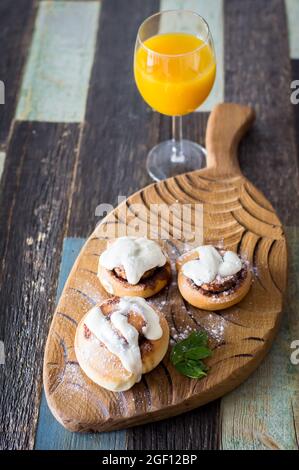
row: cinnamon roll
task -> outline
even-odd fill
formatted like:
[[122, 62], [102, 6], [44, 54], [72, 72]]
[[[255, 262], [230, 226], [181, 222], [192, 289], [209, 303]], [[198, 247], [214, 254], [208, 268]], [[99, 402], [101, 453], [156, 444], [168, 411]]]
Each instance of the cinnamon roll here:
[[198, 308], [208, 310], [221, 310], [232, 306], [242, 300], [248, 292], [251, 286], [252, 276], [247, 264], [239, 255], [231, 251], [216, 248], [210, 245], [201, 246], [183, 255], [178, 259], [176, 264], [178, 272], [178, 285], [180, 292], [184, 299], [192, 305]]
[[161, 313], [152, 308], [145, 299], [138, 297], [113, 297], [94, 307], [84, 316], [77, 328], [75, 338], [75, 351], [80, 367], [90, 379], [99, 385], [109, 390], [116, 391], [125, 391], [141, 380], [141, 376], [155, 368], [163, 358], [168, 348], [169, 340], [169, 328], [166, 320]]
[[98, 277], [105, 290], [109, 293], [120, 297], [127, 296], [137, 296], [147, 298], [154, 295], [164, 288], [169, 282], [171, 275], [171, 269], [169, 260], [162, 250], [159, 244], [146, 238], [128, 237], [120, 237], [109, 244], [104, 252], [100, 256], [98, 268]]

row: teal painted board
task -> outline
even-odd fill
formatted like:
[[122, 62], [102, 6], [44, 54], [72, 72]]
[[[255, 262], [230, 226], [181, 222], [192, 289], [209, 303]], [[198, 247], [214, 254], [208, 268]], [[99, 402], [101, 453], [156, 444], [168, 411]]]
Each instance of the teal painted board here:
[[288, 291], [282, 325], [279, 333], [268, 356], [255, 373], [242, 385], [221, 400], [221, 445], [223, 449], [234, 450], [250, 450], [269, 449], [298, 450], [299, 408], [299, 366], [291, 363], [291, 342], [299, 339], [299, 282], [298, 278], [299, 256], [299, 229], [294, 227], [286, 227], [286, 231], [289, 249], [289, 270]]
[[5, 158], [6, 155], [5, 152], [0, 151], [0, 180], [1, 178], [4, 166]]
[[79, 253], [85, 242], [85, 238], [76, 238], [70, 237], [72, 238], [65, 238], [63, 244], [63, 249], [59, 277], [56, 297], [56, 301], [58, 301], [60, 297], [68, 276], [75, 261]]
[[224, 101], [224, 37], [223, 4], [223, 0], [160, 0], [160, 10], [180, 9], [191, 10], [201, 15], [208, 22], [214, 42], [216, 55], [217, 67], [217, 73], [215, 83], [211, 93], [207, 99], [198, 109], [198, 111], [203, 112], [211, 111], [216, 104]]
[[83, 122], [91, 69], [93, 62], [96, 44], [96, 36], [98, 27], [100, 10], [100, 1], [85, 2], [81, 1], [43, 1], [39, 3], [34, 33], [22, 83], [19, 100], [16, 112], [16, 118], [20, 120], [30, 120], [52, 122]]
[[[48, 407], [44, 393], [43, 391], [41, 402], [35, 444], [35, 449], [47, 450], [70, 449], [84, 449], [97, 450], [124, 449], [126, 441], [126, 432], [122, 431], [98, 434], [90, 433], [83, 434], [77, 433], [71, 433], [64, 428], [56, 421]], [[64, 241], [61, 265], [57, 293], [57, 299], [59, 298], [70, 271], [86, 239], [78, 238], [66, 238]]]
[[299, 29], [298, 25], [299, 19], [299, 0], [285, 0], [286, 4], [288, 23], [289, 40], [290, 48], [290, 55], [292, 59], [299, 59]]

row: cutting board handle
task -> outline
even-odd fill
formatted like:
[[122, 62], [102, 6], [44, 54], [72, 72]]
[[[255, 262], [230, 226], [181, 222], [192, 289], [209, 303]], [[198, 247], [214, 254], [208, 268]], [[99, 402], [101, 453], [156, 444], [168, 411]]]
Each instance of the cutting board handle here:
[[208, 120], [206, 135], [207, 163], [207, 168], [213, 168], [217, 174], [230, 175], [241, 174], [237, 154], [238, 145], [241, 139], [249, 129], [254, 121], [255, 117], [254, 110], [250, 107], [232, 103], [223, 103], [216, 106], [212, 111]]

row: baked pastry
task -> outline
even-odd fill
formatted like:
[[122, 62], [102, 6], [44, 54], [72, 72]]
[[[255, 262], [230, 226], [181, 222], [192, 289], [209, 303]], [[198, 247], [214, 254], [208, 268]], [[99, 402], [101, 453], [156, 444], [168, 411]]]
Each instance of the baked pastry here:
[[147, 298], [157, 293], [166, 286], [170, 279], [171, 275], [171, 271], [170, 262], [163, 252], [159, 244], [146, 238], [138, 237], [120, 237], [110, 243], [105, 251], [100, 256], [98, 268], [98, 277], [105, 290], [109, 293], [118, 296], [137, 296]]
[[166, 320], [161, 313], [152, 308], [145, 299], [138, 297], [113, 297], [94, 307], [84, 316], [77, 328], [75, 338], [75, 351], [80, 367], [92, 381], [105, 388], [112, 391], [125, 391], [141, 380], [142, 374], [149, 372], [156, 367], [163, 358], [168, 348], [169, 340], [169, 328]]
[[210, 245], [201, 246], [183, 255], [177, 260], [178, 280], [178, 285], [180, 292], [184, 299], [192, 305], [198, 308], [208, 310], [221, 310], [232, 306], [242, 300], [248, 292], [251, 286], [252, 276], [245, 261], [236, 253], [222, 249], [216, 248]]

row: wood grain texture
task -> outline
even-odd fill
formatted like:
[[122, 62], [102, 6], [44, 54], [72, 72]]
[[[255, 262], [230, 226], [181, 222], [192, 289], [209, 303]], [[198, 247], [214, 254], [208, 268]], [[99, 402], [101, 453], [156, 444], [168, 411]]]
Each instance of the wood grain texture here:
[[[225, 61], [228, 65], [228, 75], [226, 79], [226, 99], [244, 99], [253, 104], [260, 115], [249, 137], [240, 148], [240, 159], [242, 168], [269, 197], [284, 222], [298, 224], [298, 162], [296, 156], [293, 115], [293, 109], [297, 114], [297, 109], [290, 104], [290, 85], [291, 81], [286, 20], [284, 2], [277, 1], [263, 2], [237, 2], [229, 0], [225, 4], [226, 57]], [[292, 403], [298, 387], [293, 384], [297, 377], [290, 363], [289, 338], [295, 335], [290, 328], [290, 316], [296, 317], [295, 310], [286, 304], [284, 324], [270, 355], [257, 372], [241, 387], [221, 400], [221, 447], [228, 449], [296, 448], [296, 421], [293, 416], [295, 408]], [[277, 45], [278, 54], [282, 59], [283, 64], [274, 59], [272, 52], [273, 40]], [[237, 52], [238, 44], [247, 44], [246, 54], [241, 57]], [[288, 285], [294, 291], [294, 278], [290, 277]], [[294, 250], [290, 251], [290, 264], [294, 263]], [[235, 37], [240, 37], [240, 43], [236, 44]], [[253, 14], [258, 7], [260, 15]], [[274, 104], [273, 93], [276, 97]], [[280, 120], [279, 115], [285, 117]]]
[[138, 27], [145, 18], [159, 9], [159, 0], [141, 3], [137, 0], [124, 1], [118, 0], [104, 0], [102, 4], [95, 57], [89, 88], [86, 113], [86, 124], [83, 134], [74, 195], [68, 236], [86, 236], [94, 227], [96, 223], [95, 210], [99, 203], [109, 203], [116, 204], [118, 195], [127, 196], [151, 181], [145, 171], [145, 162], [147, 151], [158, 142], [158, 133], [159, 115], [148, 109], [137, 91], [133, 76], [133, 53]]
[[[297, 165], [299, 165], [299, 102], [297, 105], [293, 105], [293, 111], [295, 119], [295, 135], [296, 139], [297, 157]], [[299, 80], [299, 59], [291, 61], [292, 71], [292, 80]]]
[[[204, 243], [222, 244], [227, 248], [234, 249], [246, 256], [253, 269], [254, 279], [250, 292], [241, 303], [218, 314], [195, 309], [187, 305], [180, 296], [175, 282], [152, 301], [161, 306], [170, 325], [172, 336], [185, 330], [187, 325], [192, 329], [203, 328], [208, 332], [215, 353], [209, 361], [210, 371], [208, 377], [200, 381], [192, 380], [178, 374], [171, 364], [168, 355], [156, 369], [143, 377], [142, 381], [127, 392], [115, 393], [106, 391], [89, 380], [78, 365], [74, 351], [74, 337], [77, 323], [93, 305], [108, 296], [99, 283], [96, 273], [99, 255], [106, 246], [106, 240], [99, 238], [103, 226], [98, 226], [84, 246], [71, 272], [56, 310], [47, 342], [44, 363], [44, 384], [48, 403], [55, 416], [66, 428], [77, 431], [118, 429], [179, 414], [211, 401], [239, 385], [259, 364], [268, 350], [277, 332], [282, 308], [282, 299], [286, 284], [286, 245], [282, 227], [271, 205], [253, 185], [241, 175], [235, 160], [235, 152], [239, 140], [252, 121], [251, 109], [232, 105], [220, 105], [210, 116], [207, 132], [208, 169], [169, 179], [145, 188], [129, 198], [126, 204], [128, 211], [134, 211], [134, 203], [141, 203], [149, 211], [150, 204], [160, 202], [202, 203], [204, 208]], [[173, 262], [181, 251], [183, 241], [168, 240], [165, 246]], [[121, 216], [121, 207], [108, 215], [103, 224], [117, 223]], [[146, 223], [142, 217], [138, 217], [140, 225]]]
[[291, 59], [299, 59], [299, 35], [298, 26], [299, 8], [299, 4], [297, 0], [285, 0], [287, 14], [288, 24], [289, 41], [290, 51], [290, 55]]
[[254, 450], [267, 449], [298, 450], [298, 429], [299, 425], [298, 404], [298, 392], [299, 374], [298, 365], [292, 364], [290, 358], [292, 352], [291, 342], [299, 338], [299, 323], [298, 319], [299, 291], [298, 273], [299, 261], [298, 239], [299, 231], [296, 227], [287, 227], [286, 232], [289, 250], [289, 260], [288, 293], [284, 309], [285, 313], [280, 331], [269, 355], [253, 376], [237, 389], [222, 399], [221, 404], [221, 445], [222, 449], [239, 450]]
[[30, 120], [50, 122], [83, 122], [91, 68], [94, 60], [95, 42], [97, 31], [100, 8], [100, 1], [85, 2], [41, 1], [39, 5], [32, 42], [22, 83], [16, 114], [16, 118], [20, 120]]
[[[294, 226], [290, 227], [286, 227], [286, 233], [289, 246], [290, 256], [289, 270], [288, 274], [290, 282], [288, 282], [287, 299], [287, 313], [289, 336], [290, 342], [298, 341], [299, 337], [299, 319], [298, 315], [299, 307], [299, 279], [298, 275], [299, 267], [299, 226]], [[299, 371], [298, 364], [291, 363], [289, 371], [289, 379], [290, 389], [292, 390], [291, 399], [292, 419], [297, 447], [299, 450], [299, 390], [298, 386], [299, 382]], [[294, 353], [294, 345], [291, 344], [291, 353]], [[296, 358], [298, 363], [298, 352]], [[296, 343], [297, 349], [298, 351], [298, 343]]]
[[[265, 106], [264, 99], [262, 104], [263, 110], [264, 122], [261, 128], [259, 120], [252, 134], [256, 135], [254, 141], [250, 138], [242, 145], [241, 152], [242, 165], [247, 175], [253, 174], [257, 181], [258, 186], [266, 191], [270, 198], [277, 204], [278, 197], [274, 198], [277, 188], [278, 174], [286, 168], [291, 183], [286, 190], [283, 181], [279, 188], [279, 208], [282, 219], [296, 223], [297, 192], [293, 193], [296, 185], [296, 170], [291, 152], [291, 158], [287, 161], [285, 152], [283, 148], [283, 164], [278, 165], [279, 171], [277, 171], [277, 155], [280, 155], [281, 147], [276, 147], [274, 153], [267, 152], [267, 144], [263, 145], [263, 137], [265, 130], [267, 134], [267, 140], [276, 142], [277, 137], [275, 135], [277, 126], [281, 126], [286, 129], [286, 141], [289, 148], [288, 138], [291, 132], [291, 124], [289, 120], [289, 111], [287, 111], [287, 120], [281, 119], [279, 112], [284, 113], [286, 104], [281, 105], [281, 101], [286, 99], [286, 90], [289, 90], [289, 81], [288, 73], [284, 73], [279, 81], [274, 80], [270, 86], [268, 79], [273, 66], [277, 77], [277, 69], [285, 70], [286, 56], [279, 53], [273, 57], [273, 35], [271, 29], [274, 23], [275, 40], [279, 43], [279, 50], [285, 50], [286, 39], [285, 30], [284, 15], [280, 15], [281, 9], [281, 2], [274, 2], [268, 0], [270, 7], [265, 9], [263, 2], [250, 2], [254, 12], [262, 10], [260, 15], [252, 14], [248, 15], [249, 3], [245, 0], [238, 2], [230, 3], [230, 9], [226, 12], [232, 16], [225, 28], [226, 34], [226, 42], [228, 37], [230, 46], [233, 50], [226, 58], [225, 64], [229, 78], [233, 80], [236, 87], [230, 87], [230, 97], [226, 89], [227, 99], [239, 99], [243, 101], [243, 96], [254, 105], [258, 104], [260, 99], [257, 95], [254, 88], [258, 84], [257, 94], [263, 94], [264, 68], [270, 70], [267, 76], [267, 94], [269, 98], [269, 85], [275, 97], [275, 108], [277, 112], [277, 117], [267, 115], [268, 111]], [[168, 422], [167, 426], [175, 421], [176, 427], [166, 427], [170, 432], [174, 433], [180, 443], [192, 447], [192, 442], [199, 446], [210, 446], [214, 445], [211, 441], [213, 436], [217, 442], [217, 420], [205, 413], [201, 414], [204, 409], [208, 409], [211, 405], [190, 413], [190, 420], [185, 416]], [[165, 435], [164, 430], [165, 422], [142, 427], [142, 440], [148, 449], [152, 442], [158, 443], [157, 441], [170, 445], [174, 443], [174, 438]], [[138, 160], [135, 153], [129, 161], [136, 162], [129, 168], [133, 168], [137, 161], [139, 166], [132, 178], [129, 171], [124, 172], [132, 182], [124, 182], [119, 178], [119, 183], [123, 187], [130, 188], [124, 192], [133, 191], [147, 181], [144, 169], [144, 160], [138, 152]], [[201, 123], [201, 117], [198, 122], [196, 117], [189, 117], [185, 120], [186, 130], [192, 140], [198, 135], [202, 136], [202, 127], [197, 126], [197, 122]], [[162, 138], [168, 137], [168, 120], [164, 118], [160, 130], [156, 129], [152, 132], [153, 138], [148, 140], [148, 148]], [[85, 236], [86, 218], [83, 210], [81, 211], [82, 223], [81, 227], [79, 217], [76, 226], [71, 225], [71, 229]], [[128, 431], [128, 445], [137, 446], [140, 439], [137, 430]], [[9, 47], [17, 51], [17, 60], [9, 63], [10, 67], [18, 64], [20, 53], [17, 42]], [[107, 125], [105, 132], [102, 128], [101, 134], [108, 140], [115, 137]], [[17, 39], [21, 26], [17, 30], [3, 28], [0, 33], [7, 34], [13, 33]], [[80, 189], [82, 199], [85, 193], [89, 194], [95, 189], [81, 185]], [[99, 185], [97, 190], [100, 197], [102, 188], [105, 182], [99, 173], [97, 181]], [[88, 160], [88, 163], [96, 161], [95, 165], [102, 163], [98, 159], [98, 153], [94, 152], [93, 159]], [[261, 172], [257, 170], [266, 158], [267, 167], [266, 171]], [[249, 45], [246, 55], [239, 53], [243, 47], [243, 41]], [[113, 188], [114, 193], [108, 201], [113, 201], [120, 190]], [[272, 135], [268, 134], [269, 130], [265, 122], [272, 124]], [[242, 66], [241, 60], [244, 68], [240, 82], [238, 78]], [[26, 15], [19, 15], [23, 27]], [[95, 148], [97, 131], [93, 133], [94, 140], [92, 141]], [[267, 99], [268, 105], [270, 109], [274, 100]], [[78, 445], [77, 440], [67, 441], [75, 446]], [[123, 122], [126, 122], [127, 116], [123, 111]], [[114, 149], [121, 150], [121, 144], [117, 144]], [[15, 185], [13, 176], [10, 182], [11, 187]], [[283, 79], [285, 88], [281, 96], [281, 92]], [[158, 117], [152, 122], [158, 127]], [[2, 0], [1, 6], [10, 3]], [[272, 39], [267, 41], [267, 34], [270, 34]], [[143, 103], [138, 113], [145, 109]], [[120, 9], [120, 4], [115, 3], [116, 9]], [[246, 78], [246, 86], [243, 87], [244, 77]], [[114, 147], [111, 142], [109, 147], [113, 151]], [[122, 164], [123, 160], [118, 159], [117, 163]], [[189, 428], [191, 421], [193, 424], [189, 433]], [[109, 196], [107, 188], [104, 194]], [[192, 420], [194, 412], [197, 418]], [[202, 424], [206, 419], [206, 428]], [[266, 51], [271, 60], [266, 57]], [[8, 42], [1, 42], [7, 46]], [[283, 49], [280, 45], [284, 41]], [[249, 54], [251, 60], [246, 59]], [[109, 186], [113, 180], [109, 179]], [[282, 59], [283, 66], [279, 65]], [[101, 39], [100, 33], [97, 39]], [[242, 39], [236, 41], [236, 37]], [[94, 101], [98, 105], [100, 101]], [[72, 210], [76, 210], [75, 204]], [[2, 14], [0, 21], [4, 18]], [[121, 126], [117, 126], [119, 131]], [[199, 440], [198, 436], [203, 436]], [[244, 13], [241, 12], [244, 7]], [[261, 144], [263, 148], [261, 153]]]
[[54, 306], [60, 255], [67, 217], [74, 165], [80, 130], [77, 125], [17, 122], [13, 131], [1, 184], [2, 200], [2, 207], [0, 219], [0, 252], [2, 261], [0, 275], [1, 288], [0, 295], [1, 308], [0, 327], [0, 338], [5, 342], [6, 363], [0, 374], [0, 410], [1, 420], [0, 449], [25, 449], [33, 447], [41, 388], [42, 355], [44, 348], [45, 335], [51, 316], [51, 310]]
[[5, 158], [6, 155], [5, 152], [1, 152], [0, 150], [0, 181], [1, 179], [4, 166]]
[[204, 450], [219, 449], [220, 445], [220, 432], [219, 399], [177, 417], [166, 419], [161, 422], [152, 423], [127, 430], [128, 439], [126, 447], [138, 450]]
[[240, 148], [240, 164], [243, 172], [265, 195], [272, 203], [284, 225], [296, 225], [299, 211], [299, 190], [294, 128], [294, 119], [290, 96], [291, 69], [290, 65], [285, 4], [283, 0], [271, 0], [262, 2], [258, 0], [226, 0], [224, 6], [225, 56], [224, 61], [226, 65], [225, 84], [225, 100], [246, 103], [253, 106], [258, 114], [258, 119], [252, 131]]
[[5, 83], [5, 105], [0, 105], [0, 147], [5, 147], [7, 139], [14, 116], [20, 84], [26, 57], [29, 48], [34, 21], [35, 15], [35, 8], [37, 1], [33, 0], [18, 0], [18, 4], [16, 8], [12, 8], [12, 2], [9, 0], [1, 0], [0, 5], [0, 38], [1, 50], [0, 73], [0, 79]]

